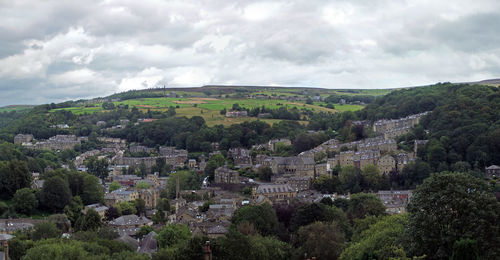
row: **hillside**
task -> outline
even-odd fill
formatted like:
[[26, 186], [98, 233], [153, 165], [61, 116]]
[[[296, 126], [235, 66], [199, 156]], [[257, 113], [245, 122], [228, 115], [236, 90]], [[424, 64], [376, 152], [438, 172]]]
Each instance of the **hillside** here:
[[[319, 112], [332, 113], [347, 111], [355, 111], [363, 108], [366, 103], [370, 103], [377, 97], [391, 92], [391, 90], [340, 90], [308, 88], [273, 87], [265, 86], [205, 86], [197, 88], [164, 88], [129, 91], [112, 95], [108, 97], [86, 100], [74, 101], [51, 105], [51, 112], [62, 111], [70, 111], [77, 115], [90, 114], [103, 111], [103, 102], [112, 102], [114, 107], [135, 107], [144, 112], [150, 111], [165, 112], [171, 107], [175, 108], [178, 116], [203, 116], [208, 126], [221, 125], [227, 126], [257, 119], [257, 115], [243, 118], [229, 118], [221, 114], [222, 110], [230, 111], [235, 103], [245, 109], [254, 109], [259, 108], [276, 109], [283, 108], [288, 110], [295, 109], [302, 113], [301, 123], [307, 123], [307, 113], [315, 113]], [[285, 118], [262, 118], [263, 121], [272, 124], [280, 121]]]
[[[387, 118], [397, 118], [427, 111], [433, 112], [423, 120], [420, 127], [416, 128], [406, 139], [406, 141], [413, 141], [413, 139], [430, 139], [424, 159], [428, 160], [437, 169], [445, 170], [459, 162], [466, 162], [469, 168], [474, 167], [481, 169], [492, 164], [500, 164], [500, 113], [500, 89], [496, 87], [480, 85], [456, 84], [447, 83], [424, 87], [405, 89], [393, 92], [376, 100], [357, 113], [358, 118], [372, 120]], [[427, 134], [422, 130], [428, 130]]]

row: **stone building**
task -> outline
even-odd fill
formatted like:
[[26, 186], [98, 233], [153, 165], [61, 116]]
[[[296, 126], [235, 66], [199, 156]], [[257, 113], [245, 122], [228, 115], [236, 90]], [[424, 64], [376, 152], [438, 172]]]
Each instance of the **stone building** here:
[[143, 164], [145, 165], [147, 170], [150, 171], [153, 166], [157, 164], [156, 163], [157, 158], [162, 158], [160, 157], [124, 157], [118, 156], [117, 158], [116, 156], [114, 163], [120, 165], [129, 165], [130, 167], [134, 167], [139, 168]]
[[403, 127], [399, 128], [396, 128], [388, 130], [387, 131], [383, 133], [385, 139], [392, 139], [402, 135], [404, 135], [410, 132], [412, 128], [410, 127]]
[[14, 144], [18, 144], [27, 143], [31, 142], [33, 139], [33, 135], [29, 134], [17, 134], [14, 138]]
[[273, 202], [280, 201], [288, 200], [293, 198], [296, 197], [297, 193], [290, 185], [286, 184], [267, 184], [263, 185], [259, 185], [257, 188], [254, 188], [253, 193], [253, 198], [257, 200], [259, 196], [267, 197], [266, 198]]
[[396, 169], [396, 162], [394, 158], [390, 155], [385, 155], [380, 158], [378, 162], [378, 167], [381, 175], [382, 174], [388, 174], [392, 171]]
[[331, 174], [331, 167], [330, 162], [327, 161], [327, 163], [316, 164], [315, 167], [315, 177], [318, 177], [322, 175], [326, 175], [330, 176]]
[[159, 150], [159, 154], [164, 157], [166, 158], [166, 163], [175, 167], [183, 167], [186, 160], [188, 160], [188, 151], [183, 149], [177, 149], [174, 147], [160, 147]]
[[394, 119], [384, 119], [374, 122], [373, 126], [373, 130], [374, 132], [382, 134], [390, 130], [407, 127], [411, 128], [418, 124], [419, 124], [421, 118], [429, 113], [430, 112], [423, 112], [425, 113], [416, 114], [408, 116], [404, 118]]
[[235, 167], [242, 168], [247, 167], [251, 167], [252, 165], [252, 159], [250, 154], [250, 150], [242, 148], [230, 148], [228, 152], [228, 156], [229, 156], [233, 159]]
[[402, 172], [402, 171], [409, 163], [414, 161], [414, 157], [407, 153], [400, 153], [396, 155], [396, 164], [397, 162], [396, 168], [398, 172]]
[[288, 177], [281, 177], [276, 179], [275, 183], [278, 184], [286, 184], [290, 186], [291, 188], [297, 192], [305, 191], [310, 189], [311, 181], [312, 180], [308, 177], [292, 176]]
[[132, 153], [150, 153], [154, 150], [153, 148], [149, 148], [145, 146], [137, 145], [133, 146], [131, 146], [129, 147], [129, 151]]
[[489, 178], [497, 177], [500, 176], [500, 167], [496, 165], [492, 165], [490, 166], [485, 168], [486, 177]]
[[142, 189], [138, 191], [139, 195], [139, 198], [143, 199], [145, 202], [145, 208], [149, 210], [155, 208], [158, 203], [160, 191], [159, 193], [155, 188], [151, 188], [149, 189]]
[[236, 171], [230, 169], [226, 166], [222, 166], [224, 167], [220, 167], [215, 170], [214, 182], [217, 184], [236, 184], [240, 183], [239, 177], [239, 173]]
[[77, 145], [81, 144], [81, 140], [74, 135], [58, 135], [51, 137], [45, 141], [41, 141], [37, 142], [33, 145], [30, 143], [23, 142], [23, 146], [24, 146], [28, 148], [33, 148], [39, 150], [60, 150], [73, 149], [75, 145]]
[[380, 150], [365, 150], [363, 151], [357, 151], [359, 152], [349, 151], [341, 152], [335, 156], [334, 161], [334, 165], [339, 165], [343, 167], [350, 165], [360, 169], [364, 169], [369, 164], [377, 165], [380, 157]]
[[108, 209], [108, 207], [103, 205], [99, 203], [95, 203], [97, 204], [93, 204], [87, 205], [85, 206], [81, 213], [85, 215], [89, 209], [93, 209], [98, 213], [101, 218], [101, 220], [105, 218], [105, 213]]
[[226, 113], [226, 117], [231, 118], [247, 117], [248, 116], [248, 112], [245, 110], [243, 111], [227, 111]]
[[386, 138], [388, 139], [382, 139], [368, 140], [368, 138], [365, 142], [357, 144], [358, 150], [362, 151], [367, 150], [379, 150], [382, 152], [395, 152], [397, 149], [397, 145], [395, 140], [391, 138]]
[[125, 215], [109, 222], [108, 225], [118, 232], [121, 236], [125, 234], [132, 236], [136, 234], [142, 226], [151, 226], [153, 225], [153, 221], [145, 217], [140, 217], [136, 215]]
[[271, 168], [274, 174], [288, 174], [300, 176], [307, 176], [314, 179], [315, 165], [314, 159], [307, 157], [300, 157], [294, 156], [296, 157], [268, 157], [262, 160], [262, 166]]
[[195, 159], [189, 159], [188, 162], [188, 168], [193, 169], [197, 168], [197, 163]]
[[401, 214], [406, 212], [406, 206], [410, 201], [412, 194], [412, 190], [385, 190], [387, 191], [380, 190], [376, 195], [382, 202], [386, 208], [386, 212], [390, 214]]

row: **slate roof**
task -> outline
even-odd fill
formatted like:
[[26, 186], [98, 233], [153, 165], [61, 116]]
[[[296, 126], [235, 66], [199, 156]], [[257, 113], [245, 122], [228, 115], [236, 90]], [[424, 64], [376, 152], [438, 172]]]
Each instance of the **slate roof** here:
[[259, 194], [277, 193], [288, 192], [293, 192], [294, 190], [287, 184], [267, 184], [263, 185], [260, 185], [257, 189], [256, 193]]
[[155, 237], [157, 236], [157, 233], [153, 231], [152, 230], [149, 234], [144, 237], [142, 241], [141, 246], [138, 251], [140, 253], [144, 253], [150, 255], [158, 250], [158, 243]]
[[139, 246], [139, 242], [137, 240], [126, 234], [122, 235], [118, 238], [114, 240], [120, 241], [126, 244], [132, 246], [135, 250], [136, 248], [136, 251]]
[[224, 234], [228, 233], [228, 229], [225, 227], [221, 225], [217, 225], [212, 227], [211, 227], [207, 229], [207, 234]]
[[151, 223], [153, 222], [149, 219], [145, 217], [139, 217], [136, 215], [124, 215], [114, 220], [109, 222], [110, 225], [117, 226], [129, 226], [142, 225], [146, 225]]

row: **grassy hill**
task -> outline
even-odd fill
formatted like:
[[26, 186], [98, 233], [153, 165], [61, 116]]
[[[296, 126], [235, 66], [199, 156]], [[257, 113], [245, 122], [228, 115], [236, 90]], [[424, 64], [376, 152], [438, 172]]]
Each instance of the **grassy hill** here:
[[[184, 116], [188, 117], [197, 116], [203, 117], [209, 126], [220, 124], [226, 125], [256, 120], [256, 117], [236, 118], [227, 118], [219, 112], [224, 109], [230, 110], [234, 104], [238, 103], [241, 107], [250, 109], [264, 106], [271, 109], [276, 109], [282, 107], [289, 109], [294, 108], [315, 112], [321, 112], [334, 113], [346, 111], [356, 111], [361, 109], [365, 106], [361, 104], [334, 104], [334, 109], [326, 107], [327, 103], [322, 101], [317, 101], [307, 105], [305, 99], [319, 96], [323, 98], [333, 95], [344, 97], [354, 96], [361, 97], [371, 97], [383, 95], [391, 92], [391, 90], [340, 90], [309, 88], [272, 87], [254, 86], [204, 86], [199, 88], [175, 88], [153, 89], [131, 91], [115, 94], [105, 98], [74, 102], [65, 107], [52, 109], [51, 112], [65, 110], [77, 115], [90, 114], [103, 111], [102, 104], [107, 101], [113, 101], [114, 106], [122, 106], [135, 107], [142, 111], [165, 111], [170, 107], [175, 107], [178, 116]], [[282, 120], [276, 119], [262, 119], [271, 124]]]
[[10, 105], [8, 106], [0, 107], [0, 113], [5, 112], [17, 111], [28, 110], [34, 107], [33, 105]]

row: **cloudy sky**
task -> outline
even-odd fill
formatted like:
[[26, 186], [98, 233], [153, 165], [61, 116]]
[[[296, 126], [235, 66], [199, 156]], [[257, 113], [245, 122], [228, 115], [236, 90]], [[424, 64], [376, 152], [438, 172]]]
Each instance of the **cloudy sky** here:
[[420, 85], [446, 81], [458, 82], [500, 77], [500, 1], [496, 0], [439, 0], [357, 0], [335, 1], [316, 0], [256, 1], [243, 0], [115, 1], [66, 1], [0, 0], [0, 105], [17, 104], [36, 104], [101, 96], [132, 89], [138, 89], [164, 85], [175, 87], [200, 86], [206, 84], [271, 85], [337, 88], [389, 88]]

